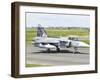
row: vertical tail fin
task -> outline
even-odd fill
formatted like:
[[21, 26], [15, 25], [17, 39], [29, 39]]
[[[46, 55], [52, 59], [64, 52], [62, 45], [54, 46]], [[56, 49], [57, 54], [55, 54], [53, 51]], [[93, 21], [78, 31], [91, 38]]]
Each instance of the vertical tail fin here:
[[47, 34], [43, 27], [39, 24], [38, 23], [37, 32], [37, 37], [47, 37]]

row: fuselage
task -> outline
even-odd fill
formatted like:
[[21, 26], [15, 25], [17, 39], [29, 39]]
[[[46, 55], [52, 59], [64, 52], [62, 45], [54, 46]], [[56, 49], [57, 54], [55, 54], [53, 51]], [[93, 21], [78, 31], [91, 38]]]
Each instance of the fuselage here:
[[83, 42], [75, 40], [70, 40], [66, 37], [55, 38], [47, 37], [35, 37], [34, 42], [34, 43], [36, 47], [45, 48], [57, 48], [55, 47], [63, 48], [76, 47], [89, 47], [89, 45]]

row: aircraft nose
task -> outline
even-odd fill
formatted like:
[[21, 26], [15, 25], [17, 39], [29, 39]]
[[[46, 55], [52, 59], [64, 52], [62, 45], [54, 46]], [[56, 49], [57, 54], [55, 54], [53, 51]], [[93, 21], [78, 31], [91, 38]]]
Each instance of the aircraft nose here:
[[83, 42], [79, 42], [79, 46], [82, 47], [89, 47], [89, 45]]

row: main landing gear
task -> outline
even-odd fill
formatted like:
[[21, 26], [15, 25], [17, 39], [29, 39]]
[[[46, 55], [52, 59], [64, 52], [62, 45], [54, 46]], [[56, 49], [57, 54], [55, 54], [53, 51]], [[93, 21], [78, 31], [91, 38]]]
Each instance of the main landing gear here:
[[59, 52], [60, 52], [60, 48], [57, 46], [56, 47], [56, 51]]
[[50, 48], [49, 49], [48, 47], [47, 52], [50, 52]]

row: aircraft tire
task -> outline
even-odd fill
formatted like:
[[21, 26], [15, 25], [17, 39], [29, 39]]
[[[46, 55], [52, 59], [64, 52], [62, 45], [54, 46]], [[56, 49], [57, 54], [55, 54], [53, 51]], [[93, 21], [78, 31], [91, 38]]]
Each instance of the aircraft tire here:
[[50, 48], [49, 49], [48, 47], [47, 52], [50, 52]]

